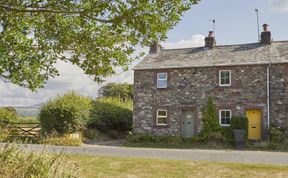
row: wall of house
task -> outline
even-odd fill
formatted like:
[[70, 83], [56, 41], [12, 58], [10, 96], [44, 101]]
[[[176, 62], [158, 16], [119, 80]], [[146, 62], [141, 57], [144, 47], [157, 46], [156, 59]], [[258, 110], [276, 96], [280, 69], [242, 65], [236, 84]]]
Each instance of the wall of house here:
[[[191, 108], [195, 110], [197, 121], [197, 131], [200, 132], [201, 128], [201, 108], [207, 101], [209, 96], [212, 97], [218, 109], [230, 109], [232, 112], [232, 116], [243, 116], [246, 109], [262, 109], [262, 137], [267, 137], [267, 117], [266, 94], [267, 85], [266, 84], [266, 69], [267, 65], [251, 65], [249, 66], [240, 66], [178, 69], [156, 70], [136, 70], [134, 73], [134, 109], [133, 128], [135, 133], [145, 133], [161, 135], [181, 135], [181, 114], [183, 109]], [[283, 126], [284, 124], [288, 129], [288, 64], [272, 65], [271, 70], [271, 123]], [[232, 74], [232, 85], [227, 87], [220, 87], [219, 84], [218, 74], [219, 70], [231, 70]], [[156, 113], [157, 109], [168, 109], [168, 126], [156, 126]], [[168, 72], [168, 89], [157, 89], [156, 80], [156, 76], [158, 72]]]
[[271, 68], [271, 101], [270, 108], [271, 106], [270, 112], [271, 110], [271, 124], [273, 124], [279, 127], [287, 128], [286, 129], [287, 135], [288, 133], [288, 64], [284, 64], [280, 65], [281, 64], [277, 65], [272, 65]]

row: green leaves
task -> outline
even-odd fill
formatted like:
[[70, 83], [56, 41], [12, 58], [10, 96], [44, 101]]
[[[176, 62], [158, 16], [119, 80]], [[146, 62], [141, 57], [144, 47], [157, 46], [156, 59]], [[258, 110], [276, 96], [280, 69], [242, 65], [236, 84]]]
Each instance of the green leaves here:
[[142, 46], [150, 45], [151, 42], [165, 40], [167, 32], [179, 22], [182, 14], [194, 4], [198, 2], [197, 0], [173, 0], [169, 1], [155, 0], [129, 0], [125, 1], [119, 0], [110, 1], [100, 0], [88, 0], [78, 1], [70, 0], [60, 1], [52, 0], [48, 1], [38, 0], [30, 0], [20, 1], [8, 0], [0, 4], [0, 21], [3, 31], [0, 31], [0, 77], [19, 85], [34, 90], [42, 86], [49, 77], [56, 77], [58, 74], [57, 70], [53, 64], [58, 60], [68, 61], [78, 66], [88, 75], [93, 76], [95, 81], [101, 82], [106, 77], [114, 73], [115, 67], [120, 67], [127, 68], [127, 65], [134, 59], [130, 56], [135, 51], [135, 47], [139, 45]]

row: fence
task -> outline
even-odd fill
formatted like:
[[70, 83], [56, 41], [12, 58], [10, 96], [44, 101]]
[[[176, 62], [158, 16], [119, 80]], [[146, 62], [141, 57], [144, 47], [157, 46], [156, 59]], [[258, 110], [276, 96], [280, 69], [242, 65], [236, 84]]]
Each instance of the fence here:
[[9, 129], [10, 136], [23, 137], [38, 137], [40, 134], [41, 127], [39, 123], [12, 123], [8, 122], [10, 123], [1, 123], [6, 125], [4, 126], [8, 129]]

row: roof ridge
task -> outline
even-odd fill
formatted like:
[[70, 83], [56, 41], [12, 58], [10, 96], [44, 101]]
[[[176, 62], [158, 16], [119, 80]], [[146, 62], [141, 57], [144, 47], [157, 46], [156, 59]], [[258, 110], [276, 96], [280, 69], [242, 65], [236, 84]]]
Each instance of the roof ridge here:
[[[222, 47], [220, 48], [225, 47], [239, 46], [248, 45], [255, 45], [257, 44], [262, 45], [261, 43], [257, 42], [252, 43], [251, 41], [251, 43], [237, 44], [228, 44], [220, 45], [216, 45], [215, 48]], [[163, 51], [167, 51], [180, 50], [184, 50], [193, 49], [208, 48], [204, 46], [199, 46], [197, 47], [191, 47], [179, 48], [163, 49], [161, 50]], [[277, 41], [272, 41], [272, 45], [274, 43], [288, 43], [288, 40], [281, 40]]]

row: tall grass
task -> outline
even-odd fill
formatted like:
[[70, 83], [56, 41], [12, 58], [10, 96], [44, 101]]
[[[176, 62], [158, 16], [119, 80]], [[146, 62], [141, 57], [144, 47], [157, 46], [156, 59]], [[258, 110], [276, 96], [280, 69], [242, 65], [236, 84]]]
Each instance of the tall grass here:
[[0, 177], [7, 178], [67, 178], [77, 178], [81, 177], [81, 169], [74, 163], [69, 161], [64, 154], [59, 154], [53, 155], [49, 154], [44, 151], [40, 153], [34, 153], [22, 152], [14, 146], [8, 144], [4, 146], [0, 146]]

